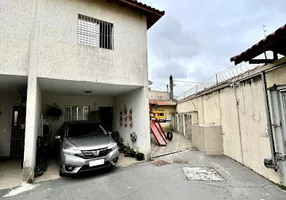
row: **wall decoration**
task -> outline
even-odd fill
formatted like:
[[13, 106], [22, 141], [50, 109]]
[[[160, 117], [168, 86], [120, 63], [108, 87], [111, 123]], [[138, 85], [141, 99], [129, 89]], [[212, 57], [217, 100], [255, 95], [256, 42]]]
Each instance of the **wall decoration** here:
[[123, 125], [126, 129], [129, 126], [131, 129], [133, 126], [133, 118], [132, 114], [133, 114], [132, 108], [130, 108], [129, 111], [127, 107], [125, 103], [123, 109], [120, 110], [120, 117], [119, 115], [120, 124], [121, 128]]
[[123, 124], [123, 114], [122, 116], [123, 113], [121, 108], [120, 113], [120, 118], [119, 116], [120, 120], [120, 125], [122, 128]]
[[133, 126], [133, 120], [132, 113], [133, 115], [132, 108], [130, 108], [129, 113], [128, 120], [129, 118], [129, 127], [132, 128]]
[[129, 124], [130, 128], [134, 127], [133, 126], [133, 123], [132, 122]]
[[125, 116], [127, 113], [127, 108], [125, 104], [124, 105], [124, 109], [123, 109]]

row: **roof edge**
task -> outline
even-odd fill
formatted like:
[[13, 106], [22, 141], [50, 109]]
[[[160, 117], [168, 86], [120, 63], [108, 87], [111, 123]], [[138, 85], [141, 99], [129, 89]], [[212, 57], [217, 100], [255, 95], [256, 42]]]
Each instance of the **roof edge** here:
[[108, 0], [111, 1], [124, 4], [133, 8], [136, 8], [142, 11], [143, 12], [147, 15], [147, 29], [151, 28], [161, 17], [165, 15], [165, 11], [161, 11], [153, 7], [149, 6], [146, 4], [140, 2], [136, 0]]

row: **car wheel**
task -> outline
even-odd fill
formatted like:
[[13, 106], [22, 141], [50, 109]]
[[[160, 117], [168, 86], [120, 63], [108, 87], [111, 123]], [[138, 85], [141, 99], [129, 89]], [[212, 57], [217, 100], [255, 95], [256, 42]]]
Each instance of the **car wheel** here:
[[167, 132], [167, 138], [170, 142], [173, 138], [173, 133], [171, 132]]
[[67, 174], [63, 173], [60, 169], [59, 172], [60, 177], [67, 177]]

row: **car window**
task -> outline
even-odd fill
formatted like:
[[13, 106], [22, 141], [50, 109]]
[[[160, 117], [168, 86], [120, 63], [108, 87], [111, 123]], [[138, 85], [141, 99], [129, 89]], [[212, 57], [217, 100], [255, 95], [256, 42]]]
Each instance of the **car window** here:
[[81, 138], [90, 137], [94, 137], [98, 136], [107, 135], [106, 131], [98, 124], [88, 123], [81, 123], [83, 124], [77, 123], [79, 124], [68, 124], [67, 129], [67, 137], [74, 137]]

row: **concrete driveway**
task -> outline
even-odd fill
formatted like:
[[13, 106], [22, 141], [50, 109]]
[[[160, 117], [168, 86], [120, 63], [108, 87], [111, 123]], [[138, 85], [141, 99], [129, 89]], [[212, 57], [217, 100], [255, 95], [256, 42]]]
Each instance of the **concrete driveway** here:
[[0, 191], [1, 199], [29, 200], [54, 199], [90, 199], [119, 200], [123, 199], [138, 200], [171, 200], [175, 199], [186, 200], [217, 200], [221, 199], [232, 200], [243, 200], [247, 199], [256, 200], [286, 200], [286, 192], [257, 174], [232, 160], [224, 156], [214, 157], [207, 157], [196, 151], [189, 151], [157, 159], [153, 164], [150, 162], [139, 163], [128, 167], [120, 167], [110, 172], [100, 172], [78, 177], [63, 178], [52, 181], [39, 183], [34, 189], [11, 197], [1, 197], [7, 194], [10, 190], [4, 190]]

